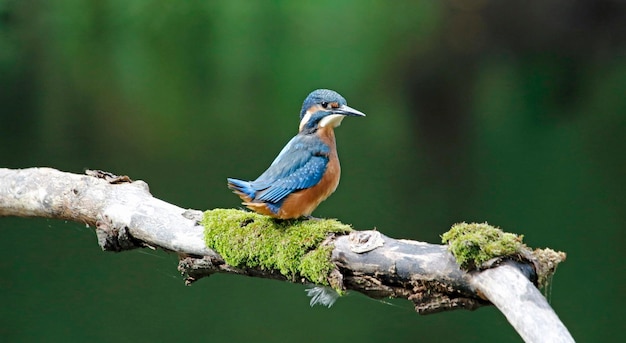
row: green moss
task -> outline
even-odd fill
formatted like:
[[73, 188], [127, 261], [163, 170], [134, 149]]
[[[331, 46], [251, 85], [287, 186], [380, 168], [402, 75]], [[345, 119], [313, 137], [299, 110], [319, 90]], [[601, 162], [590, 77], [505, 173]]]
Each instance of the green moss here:
[[335, 267], [330, 258], [332, 246], [319, 246], [332, 233], [344, 234], [352, 230], [348, 225], [343, 224], [336, 220], [327, 219], [313, 220], [295, 220], [279, 221], [264, 215], [233, 209], [215, 209], [204, 212], [202, 224], [205, 228], [205, 238], [207, 246], [219, 253], [229, 265], [237, 267], [245, 267], [260, 268], [279, 272], [290, 280], [296, 281], [303, 277], [310, 282], [322, 285], [329, 285], [328, 277]]
[[473, 223], [469, 224], [465, 223], [460, 223], [454, 225], [450, 230], [442, 235], [442, 242], [449, 244], [449, 249], [456, 259], [458, 264], [465, 269], [473, 269], [478, 268], [485, 262], [493, 258], [514, 255], [527, 247], [522, 242], [523, 236], [519, 236], [511, 233], [506, 233], [501, 230], [486, 223]]
[[329, 258], [332, 252], [332, 246], [327, 246], [323, 247], [320, 247], [307, 253], [301, 258], [300, 265], [300, 274], [308, 280], [316, 284], [328, 285], [328, 276], [335, 267], [333, 263], [329, 263]]

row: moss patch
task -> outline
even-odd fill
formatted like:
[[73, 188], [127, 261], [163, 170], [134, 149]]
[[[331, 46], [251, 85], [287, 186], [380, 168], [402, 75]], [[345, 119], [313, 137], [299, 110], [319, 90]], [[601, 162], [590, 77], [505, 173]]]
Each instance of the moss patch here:
[[330, 260], [332, 246], [319, 246], [331, 234], [344, 234], [353, 230], [348, 226], [332, 219], [308, 220], [295, 220], [279, 221], [264, 215], [233, 209], [213, 209], [205, 212], [201, 223], [205, 228], [205, 239], [207, 246], [219, 253], [230, 266], [241, 267], [261, 268], [265, 270], [274, 270], [279, 272], [291, 281], [296, 281], [301, 277], [313, 283], [329, 286], [328, 277], [335, 267]]
[[459, 265], [465, 269], [472, 269], [479, 268], [482, 264], [491, 259], [497, 257], [511, 256], [519, 253], [527, 247], [522, 243], [523, 236], [519, 236], [511, 233], [507, 233], [486, 223], [460, 223], [454, 225], [450, 230], [442, 235], [442, 242], [448, 244], [450, 252], [454, 255]]
[[475, 223], [460, 223], [454, 225], [450, 230], [442, 235], [442, 242], [448, 244], [450, 252], [455, 256], [457, 262], [463, 269], [468, 270], [484, 268], [487, 261], [499, 257], [510, 257], [516, 260], [522, 260], [533, 263], [537, 277], [537, 285], [541, 288], [549, 287], [550, 281], [555, 272], [558, 265], [566, 259], [566, 253], [547, 248], [531, 250], [522, 242], [523, 236], [505, 232], [486, 223], [479, 224]]

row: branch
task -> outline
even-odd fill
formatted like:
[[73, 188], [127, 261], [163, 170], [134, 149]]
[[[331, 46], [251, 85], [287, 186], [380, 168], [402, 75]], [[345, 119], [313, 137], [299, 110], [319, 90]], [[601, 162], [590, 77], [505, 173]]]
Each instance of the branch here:
[[[148, 185], [142, 181], [132, 181], [127, 177], [118, 177], [109, 173], [94, 171], [87, 171], [88, 176], [62, 172], [49, 168], [33, 168], [18, 170], [0, 168], [0, 216], [41, 217], [80, 222], [96, 228], [100, 245], [105, 250], [121, 251], [131, 247], [152, 246], [172, 251], [202, 256], [216, 254], [206, 247], [203, 240], [203, 228], [197, 225], [195, 221], [184, 217], [186, 210], [153, 197], [149, 192]], [[115, 240], [115, 234], [119, 235], [119, 240]]]
[[527, 276], [522, 273], [520, 266], [509, 262], [493, 269], [489, 269], [474, 274], [471, 283], [502, 312], [520, 335], [527, 342], [575, 342], [565, 326], [561, 322], [556, 314], [550, 307], [543, 295], [529, 282]]
[[[496, 304], [527, 342], [551, 341], [573, 342], [572, 338], [531, 280], [536, 280], [546, 275], [544, 270], [553, 271], [561, 260], [547, 259], [551, 263], [528, 257], [517, 259], [497, 259], [490, 261], [492, 268], [481, 271], [467, 272], [462, 270], [446, 246], [389, 238], [376, 231], [352, 231], [348, 234], [337, 233], [326, 237], [320, 246], [329, 247], [332, 267], [322, 284], [328, 284], [341, 291], [353, 290], [374, 298], [394, 297], [405, 298], [413, 302], [418, 313], [426, 314], [461, 308], [472, 310], [485, 305]], [[96, 228], [99, 243], [103, 250], [120, 251], [147, 246], [177, 252], [181, 257], [179, 268], [185, 275], [187, 284], [214, 273], [232, 273], [304, 283], [313, 281], [296, 271], [289, 274], [262, 265], [228, 264], [223, 255], [207, 247], [204, 236], [206, 228], [199, 224], [203, 219], [203, 213], [196, 210], [186, 210], [155, 198], [150, 194], [146, 183], [100, 171], [87, 171], [87, 175], [79, 175], [48, 168], [33, 168], [18, 170], [0, 168], [0, 216], [43, 217], [80, 222]], [[231, 231], [244, 227], [255, 218], [241, 220], [230, 226]], [[251, 216], [248, 212], [236, 211]]]

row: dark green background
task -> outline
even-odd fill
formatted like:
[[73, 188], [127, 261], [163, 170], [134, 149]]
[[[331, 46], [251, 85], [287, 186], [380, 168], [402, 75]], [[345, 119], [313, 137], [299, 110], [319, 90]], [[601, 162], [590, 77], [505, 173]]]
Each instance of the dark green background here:
[[[624, 314], [624, 259], [626, 111], [626, 17], [622, 1], [419, 1], [401, 5], [386, 1], [32, 1], [0, 1], [0, 167], [47, 166], [78, 173], [89, 167], [146, 180], [155, 196], [185, 208], [239, 207], [239, 200], [225, 188], [225, 177], [255, 178], [296, 132], [301, 101], [314, 88], [332, 88], [346, 97], [350, 105], [368, 114], [366, 118], [347, 118], [336, 132], [344, 176], [336, 193], [316, 210], [315, 216], [337, 218], [360, 229], [375, 228], [392, 237], [435, 242], [456, 221], [485, 221], [523, 235], [530, 246], [552, 248], [569, 253], [554, 279], [550, 302], [578, 342], [622, 341]], [[175, 255], [147, 250], [115, 254], [100, 252], [92, 228], [54, 220], [1, 218], [0, 334], [3, 341], [76, 341], [347, 342], [518, 342], [519, 337], [495, 307], [418, 317], [406, 300], [377, 301], [351, 293], [331, 308], [310, 308], [302, 285], [219, 274], [186, 288], [177, 272]]]

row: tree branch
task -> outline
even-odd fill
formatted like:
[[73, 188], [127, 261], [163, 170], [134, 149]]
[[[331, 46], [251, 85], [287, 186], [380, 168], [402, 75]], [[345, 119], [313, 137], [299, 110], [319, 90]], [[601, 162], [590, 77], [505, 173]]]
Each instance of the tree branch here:
[[[461, 308], [472, 310], [493, 303], [501, 310], [526, 341], [539, 342], [550, 336], [550, 341], [573, 342], [572, 338], [531, 280], [538, 280], [537, 270], [553, 270], [560, 261], [550, 260], [553, 265], [547, 266], [543, 261], [523, 259], [499, 259], [490, 263], [494, 268], [480, 271], [468, 272], [462, 270], [446, 246], [389, 238], [376, 231], [354, 231], [347, 234], [329, 235], [322, 244], [332, 248], [331, 260], [334, 267], [327, 280], [336, 289], [353, 290], [374, 298], [394, 297], [405, 298], [413, 302], [418, 313], [426, 314]], [[311, 283], [304, 277], [288, 277], [276, 270], [259, 267], [235, 266], [227, 264], [220, 254], [206, 246], [203, 227], [199, 223], [202, 219], [202, 211], [186, 210], [155, 198], [150, 194], [146, 183], [100, 171], [87, 171], [87, 175], [79, 175], [48, 168], [33, 168], [18, 170], [0, 168], [0, 216], [42, 217], [76, 221], [95, 227], [99, 243], [103, 250], [120, 251], [147, 246], [160, 248], [178, 253], [181, 257], [179, 268], [185, 275], [188, 284], [202, 277], [217, 273], [231, 273], [303, 283]]]

